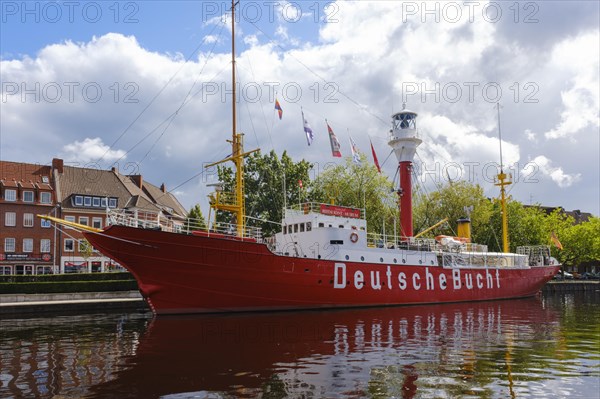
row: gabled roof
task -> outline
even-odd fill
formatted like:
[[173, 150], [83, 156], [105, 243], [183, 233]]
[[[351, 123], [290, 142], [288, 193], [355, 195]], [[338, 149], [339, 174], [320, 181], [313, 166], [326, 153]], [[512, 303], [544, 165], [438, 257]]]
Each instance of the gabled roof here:
[[68, 166], [64, 166], [63, 173], [56, 173], [56, 183], [60, 188], [60, 197], [58, 200], [63, 202], [63, 207], [70, 208], [71, 206], [70, 201], [64, 201], [72, 195], [85, 195], [118, 198], [118, 207], [122, 207], [128, 202], [130, 195], [116, 175], [111, 171]]
[[187, 213], [186, 209], [180, 203], [173, 194], [154, 185], [146, 182], [144, 182], [143, 187], [147, 194], [158, 204], [163, 207], [163, 211], [166, 211], [171, 214], [182, 217], [186, 217]]
[[[52, 186], [49, 185], [51, 174], [51, 167], [48, 165], [43, 165], [17, 162], [3, 161], [0, 160], [0, 183], [7, 187], [18, 187], [19, 183], [24, 188], [36, 188], [36, 184], [40, 188], [46, 190], [52, 190]], [[48, 179], [46, 182], [43, 180]]]

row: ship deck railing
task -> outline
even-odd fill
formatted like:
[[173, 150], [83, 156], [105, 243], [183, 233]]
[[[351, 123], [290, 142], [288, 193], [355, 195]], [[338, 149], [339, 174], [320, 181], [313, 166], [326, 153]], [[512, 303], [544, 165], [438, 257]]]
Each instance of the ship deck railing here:
[[[209, 229], [205, 221], [201, 219], [188, 218], [184, 220], [180, 219], [170, 218], [159, 212], [145, 211], [114, 210], [109, 213], [108, 221], [112, 225], [120, 225], [139, 228], [159, 230], [168, 232], [186, 234], [192, 234], [195, 232], [207, 232], [208, 234], [215, 233], [224, 236], [235, 238], [237, 233], [237, 225], [229, 223], [212, 223]], [[260, 228], [249, 226], [245, 226], [243, 230], [243, 239], [249, 238], [258, 242], [262, 241], [262, 233]]]

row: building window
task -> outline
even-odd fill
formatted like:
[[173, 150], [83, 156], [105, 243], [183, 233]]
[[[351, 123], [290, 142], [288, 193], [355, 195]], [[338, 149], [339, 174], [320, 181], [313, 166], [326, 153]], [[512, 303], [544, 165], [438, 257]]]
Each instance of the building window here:
[[80, 216], [79, 219], [79, 224], [86, 225], [86, 226], [89, 225], [89, 217], [85, 216]]
[[83, 206], [83, 196], [78, 196], [80, 195], [76, 196], [75, 195], [75, 200], [74, 204], [77, 206]]
[[12, 274], [12, 267], [10, 266], [0, 266], [0, 275], [8, 275]]
[[102, 218], [98, 217], [94, 217], [92, 220], [92, 225], [94, 228], [101, 229], [102, 227]]
[[23, 252], [29, 253], [33, 252], [33, 239], [29, 238], [25, 238], [24, 240], [23, 238]]
[[42, 219], [40, 219], [41, 227], [44, 228], [49, 228], [51, 227], [51, 223], [50, 220]]
[[101, 206], [102, 208], [106, 208], [107, 206], [107, 198], [101, 198]]
[[34, 225], [34, 215], [31, 213], [25, 213], [23, 216], [23, 226], [26, 227], [33, 227]]
[[15, 238], [5, 238], [4, 243], [4, 252], [15, 252], [16, 241]]
[[42, 182], [48, 184], [50, 180], [49, 181], [49, 176], [42, 176]]
[[5, 200], [8, 201], [16, 201], [16, 190], [12, 189], [6, 189], [5, 192]]
[[84, 206], [89, 207], [92, 205], [92, 199], [93, 198], [85, 196], [87, 197], [84, 197]]
[[109, 208], [116, 208], [117, 206], [117, 199], [115, 198], [110, 198], [109, 201]]
[[49, 239], [41, 239], [40, 242], [40, 252], [43, 253], [50, 253], [51, 249], [51, 240]]
[[74, 240], [72, 239], [65, 239], [64, 242], [64, 251], [67, 252], [74, 252]]
[[5, 215], [5, 226], [16, 226], [16, 213], [14, 212], [6, 212]]
[[52, 200], [52, 197], [50, 192], [41, 192], [40, 195], [40, 202], [43, 204], [51, 204]]
[[[76, 222], [75, 216], [66, 216], [64, 217], [65, 221], [76, 223], [74, 222]], [[67, 229], [73, 229], [72, 227], [66, 226], [64, 227]]]
[[23, 201], [26, 202], [34, 202], [34, 192], [32, 191], [24, 191], [23, 194]]
[[93, 207], [100, 207], [100, 199], [99, 197], [95, 197], [92, 199], [93, 203]]

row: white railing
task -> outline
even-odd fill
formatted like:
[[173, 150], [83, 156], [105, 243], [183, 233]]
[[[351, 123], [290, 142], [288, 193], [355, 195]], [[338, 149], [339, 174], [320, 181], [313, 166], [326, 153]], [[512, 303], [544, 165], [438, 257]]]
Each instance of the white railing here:
[[[109, 213], [109, 224], [126, 226], [147, 229], [155, 229], [168, 232], [187, 234], [191, 234], [194, 232], [206, 232], [208, 237], [212, 233], [235, 237], [237, 233], [237, 225], [229, 223], [218, 223], [211, 225], [209, 230], [204, 220], [189, 218], [184, 221], [180, 220], [175, 220], [165, 217], [162, 213], [139, 211], [116, 210]], [[245, 226], [243, 230], [243, 238], [250, 238], [258, 241], [262, 241], [262, 233], [259, 227]]]

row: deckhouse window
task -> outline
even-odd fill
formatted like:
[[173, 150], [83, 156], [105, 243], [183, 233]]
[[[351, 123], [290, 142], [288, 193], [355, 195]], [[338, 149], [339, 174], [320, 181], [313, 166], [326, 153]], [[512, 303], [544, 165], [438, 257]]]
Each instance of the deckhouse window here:
[[303, 223], [301, 223], [300, 226], [300, 232], [304, 232], [305, 228], [305, 224]]
[[297, 233], [298, 231], [298, 224], [294, 224], [294, 233]]
[[318, 225], [318, 227], [324, 227], [324, 223], [320, 222]]
[[306, 225], [306, 231], [310, 231], [312, 230], [312, 226], [311, 222], [307, 222]]

